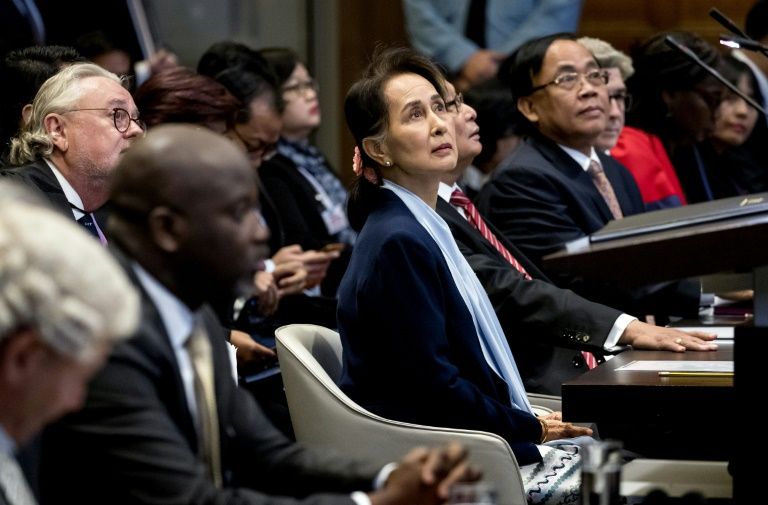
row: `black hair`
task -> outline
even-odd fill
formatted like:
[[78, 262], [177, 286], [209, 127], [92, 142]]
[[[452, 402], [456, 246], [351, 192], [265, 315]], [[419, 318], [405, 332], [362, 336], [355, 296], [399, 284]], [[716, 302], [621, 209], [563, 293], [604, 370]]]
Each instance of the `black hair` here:
[[680, 31], [660, 33], [648, 39], [638, 46], [632, 53], [633, 64], [636, 71], [626, 82], [628, 90], [633, 95], [634, 103], [632, 109], [627, 112], [627, 124], [658, 134], [666, 126], [667, 108], [662, 97], [662, 91], [680, 91], [691, 90], [710, 76], [708, 72], [692, 61], [680, 51], [664, 42], [668, 35], [689, 49], [708, 65], [720, 70], [722, 62], [718, 51], [703, 39], [692, 33]]
[[748, 36], [758, 41], [762, 40], [768, 36], [768, 0], [758, 0], [750, 9], [747, 14], [745, 20], [745, 31]]
[[74, 48], [63, 46], [33, 46], [26, 48], [10, 51], [5, 57], [0, 68], [0, 81], [4, 90], [0, 95], [0, 141], [4, 146], [17, 132], [21, 117], [21, 111], [25, 105], [32, 102], [38, 90], [46, 80], [54, 75], [65, 65], [86, 60]]
[[523, 131], [517, 112], [516, 101], [508, 88], [497, 79], [492, 79], [468, 90], [464, 95], [464, 101], [475, 109], [477, 113], [476, 121], [480, 129], [480, 139], [482, 146], [482, 151], [474, 160], [475, 165], [481, 165], [491, 160], [496, 153], [498, 140], [513, 135], [521, 135]]
[[278, 79], [263, 56], [247, 46], [233, 41], [223, 41], [214, 44], [204, 53], [198, 63], [197, 72], [211, 77], [226, 87], [228, 91], [243, 103], [243, 107], [236, 116], [236, 123], [246, 123], [250, 118], [249, 102], [261, 97], [268, 97], [277, 112], [281, 113], [284, 107], [281, 95], [277, 92], [279, 88]]
[[289, 79], [297, 66], [303, 63], [296, 52], [288, 48], [280, 47], [261, 48], [258, 52], [265, 60], [270, 67], [277, 79], [278, 88], [282, 88]]

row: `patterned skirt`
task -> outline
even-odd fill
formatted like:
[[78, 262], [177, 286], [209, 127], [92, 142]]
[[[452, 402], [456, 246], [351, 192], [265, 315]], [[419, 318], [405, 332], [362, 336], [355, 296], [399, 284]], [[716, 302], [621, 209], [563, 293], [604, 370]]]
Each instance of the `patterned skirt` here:
[[560, 444], [555, 447], [544, 445], [538, 446], [543, 458], [541, 462], [520, 467], [528, 504], [565, 505], [575, 505], [581, 503], [581, 446], [573, 444]]

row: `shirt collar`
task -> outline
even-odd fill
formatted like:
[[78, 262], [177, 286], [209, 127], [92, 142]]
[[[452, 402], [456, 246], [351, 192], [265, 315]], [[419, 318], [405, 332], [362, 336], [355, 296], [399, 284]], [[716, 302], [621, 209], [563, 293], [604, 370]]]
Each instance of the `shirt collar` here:
[[450, 186], [442, 182], [440, 182], [438, 189], [438, 196], [450, 204], [450, 198], [452, 194], [455, 189], [460, 189], [458, 184], [454, 183], [454, 185]]
[[0, 425], [0, 453], [2, 454], [13, 455], [16, 450], [16, 444], [14, 440], [10, 437], [1, 424]]
[[77, 220], [85, 214], [79, 209], [83, 209], [83, 203], [80, 196], [63, 175], [49, 159], [44, 158], [44, 160], [53, 173], [60, 185], [68, 202], [77, 208], [71, 208]]
[[602, 166], [602, 164], [593, 146], [591, 149], [589, 157], [581, 152], [572, 148], [559, 144], [557, 145], [564, 151], [575, 161], [579, 164], [585, 172], [589, 169], [590, 163], [593, 160]]
[[144, 289], [157, 308], [172, 345], [176, 349], [183, 348], [193, 329], [195, 322], [195, 313], [142, 267], [134, 261], [132, 267]]

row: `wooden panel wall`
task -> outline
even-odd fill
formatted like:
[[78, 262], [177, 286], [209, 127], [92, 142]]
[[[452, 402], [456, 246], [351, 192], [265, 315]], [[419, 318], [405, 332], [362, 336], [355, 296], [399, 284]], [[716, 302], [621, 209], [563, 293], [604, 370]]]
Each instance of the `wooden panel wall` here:
[[[629, 51], [632, 45], [660, 31], [672, 29], [681, 29], [696, 32], [716, 44], [718, 34], [725, 32], [708, 14], [710, 7], [716, 7], [742, 27], [744, 18], [754, 0], [585, 0], [579, 33], [610, 41], [618, 49]], [[337, 4], [339, 25], [339, 104], [343, 104], [344, 95], [351, 84], [356, 80], [377, 43], [388, 45], [399, 44], [408, 44], [404, 26], [401, 2], [397, 0], [339, 0]], [[339, 130], [339, 142], [342, 160], [338, 166], [342, 178], [348, 183], [351, 179], [351, 160], [353, 141], [344, 124]]]
[[627, 51], [635, 44], [660, 31], [674, 29], [686, 30], [697, 33], [713, 43], [717, 43], [717, 36], [727, 31], [708, 15], [710, 8], [715, 7], [742, 27], [747, 12], [755, 0], [585, 0], [580, 27], [581, 34], [592, 36], [611, 42], [615, 47]]

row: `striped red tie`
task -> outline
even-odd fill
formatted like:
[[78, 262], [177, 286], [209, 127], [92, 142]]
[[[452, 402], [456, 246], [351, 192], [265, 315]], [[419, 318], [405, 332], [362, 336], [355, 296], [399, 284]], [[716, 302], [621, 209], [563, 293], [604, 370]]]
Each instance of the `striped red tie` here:
[[[468, 220], [495, 249], [518, 271], [529, 281], [532, 277], [526, 272], [524, 268], [500, 242], [488, 227], [480, 215], [478, 210], [467, 196], [459, 189], [455, 189], [450, 198], [450, 203], [464, 210]], [[592, 353], [585, 351], [581, 351], [588, 369], [592, 369], [596, 367], [598, 363], [595, 357]]]
[[455, 189], [450, 198], [450, 203], [463, 209], [470, 224], [472, 224], [491, 245], [518, 271], [529, 281], [531, 277], [524, 268], [500, 242], [488, 227], [480, 215], [477, 209], [468, 197], [459, 189]]

